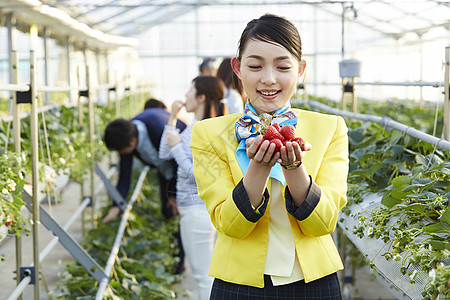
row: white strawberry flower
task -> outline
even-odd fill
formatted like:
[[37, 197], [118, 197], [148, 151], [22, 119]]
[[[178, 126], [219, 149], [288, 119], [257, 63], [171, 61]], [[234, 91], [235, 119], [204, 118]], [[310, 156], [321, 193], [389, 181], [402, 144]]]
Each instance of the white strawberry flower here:
[[432, 278], [431, 284], [432, 282], [432, 285], [435, 281], [436, 277], [436, 271], [437, 270], [433, 269], [428, 273], [430, 274], [428, 274], [430, 278]]
[[15, 191], [16, 187], [16, 182], [13, 180], [9, 178], [8, 177], [6, 184], [7, 182], [7, 184], [11, 191]]

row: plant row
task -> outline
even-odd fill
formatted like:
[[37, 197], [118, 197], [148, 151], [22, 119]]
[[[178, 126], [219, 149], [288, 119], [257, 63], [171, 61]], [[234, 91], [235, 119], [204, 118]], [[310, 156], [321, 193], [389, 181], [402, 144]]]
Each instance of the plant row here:
[[[427, 282], [422, 293], [423, 299], [436, 299], [440, 294], [442, 299], [450, 299], [450, 205], [450, 153], [398, 131], [385, 128], [378, 124], [347, 119], [349, 140], [350, 164], [348, 180], [348, 203], [342, 212], [349, 215], [352, 204], [362, 202], [369, 193], [377, 193], [382, 197], [381, 205], [368, 212], [357, 212], [354, 216], [360, 221], [354, 227], [345, 229], [362, 238], [371, 238], [380, 240], [384, 245], [379, 250], [379, 254], [389, 261], [393, 260], [402, 262], [400, 272], [408, 277], [412, 284], [421, 276], [421, 282]], [[397, 121], [430, 134], [442, 132], [442, 108], [436, 112], [436, 107], [425, 107], [386, 103], [379, 103], [372, 105], [362, 105], [358, 107], [360, 113], [388, 116]], [[357, 263], [360, 259], [352, 258]], [[370, 267], [375, 266], [369, 262]]]

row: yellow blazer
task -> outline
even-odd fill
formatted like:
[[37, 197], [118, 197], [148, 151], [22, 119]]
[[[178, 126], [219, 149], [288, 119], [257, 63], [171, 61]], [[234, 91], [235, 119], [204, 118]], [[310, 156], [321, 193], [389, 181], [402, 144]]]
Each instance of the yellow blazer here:
[[[234, 123], [243, 114], [234, 114], [200, 121], [194, 125], [191, 142], [193, 154], [193, 167], [199, 196], [205, 203], [213, 224], [218, 232], [218, 237], [214, 250], [209, 272], [210, 276], [229, 282], [257, 287], [264, 287], [264, 270], [268, 241], [268, 233], [270, 210], [270, 203], [263, 215], [256, 221], [250, 221], [243, 214], [233, 198], [233, 191], [244, 176], [235, 157], [238, 144], [235, 137]], [[344, 269], [338, 252], [330, 234], [335, 230], [339, 212], [346, 203], [348, 163], [348, 143], [347, 128], [342, 117], [323, 114], [298, 109], [298, 123], [295, 136], [302, 137], [312, 145], [312, 150], [306, 154], [303, 164], [314, 182], [320, 189], [318, 201], [301, 221], [288, 212], [289, 219], [293, 233], [298, 258], [306, 283]], [[286, 187], [282, 187], [282, 192], [284, 199]], [[305, 210], [303, 204], [297, 209]]]

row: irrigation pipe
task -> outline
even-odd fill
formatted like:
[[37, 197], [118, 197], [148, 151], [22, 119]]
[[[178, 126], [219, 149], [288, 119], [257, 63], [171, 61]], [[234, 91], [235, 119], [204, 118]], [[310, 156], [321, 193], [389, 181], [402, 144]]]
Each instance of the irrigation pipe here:
[[0, 84], [0, 91], [14, 91], [25, 92], [30, 90], [30, 86], [26, 84]]
[[444, 82], [353, 82], [355, 83], [349, 85], [362, 85], [383, 86], [414, 86], [421, 87], [428, 86], [436, 88], [439, 87], [444, 86]]
[[[22, 294], [31, 281], [31, 277], [30, 276], [26, 276], [17, 286], [15, 290], [13, 292], [7, 299], [8, 300], [15, 300], [22, 295]], [[16, 275], [19, 276], [19, 274]]]
[[120, 244], [124, 233], [125, 227], [127, 223], [128, 217], [133, 205], [139, 194], [143, 183], [149, 169], [146, 165], [140, 175], [133, 193], [128, 204], [126, 209], [123, 214], [116, 237], [109, 257], [106, 265], [104, 271], [108, 278], [103, 278], [99, 284], [95, 300], [102, 300], [107, 286], [113, 265], [118, 253]]
[[79, 87], [61, 86], [38, 86], [37, 89], [38, 92], [67, 92], [77, 90], [82, 90], [83, 88], [84, 87]]
[[382, 117], [357, 113], [354, 113], [337, 109], [315, 101], [311, 100], [306, 101], [296, 100], [293, 104], [307, 104], [313, 107], [327, 111], [331, 113], [345, 117], [357, 119], [366, 121], [375, 122], [380, 124], [384, 127], [388, 127], [396, 129], [416, 138], [440, 148], [450, 151], [450, 142], [444, 139], [441, 139], [418, 130], [414, 128], [395, 121], [388, 117]]
[[[436, 88], [444, 86], [444, 82], [354, 82], [352, 83], [347, 83], [350, 85], [362, 85], [383, 86], [410, 86], [423, 87], [427, 86]], [[313, 85], [342, 86], [342, 83], [338, 82], [305, 82], [305, 85]]]

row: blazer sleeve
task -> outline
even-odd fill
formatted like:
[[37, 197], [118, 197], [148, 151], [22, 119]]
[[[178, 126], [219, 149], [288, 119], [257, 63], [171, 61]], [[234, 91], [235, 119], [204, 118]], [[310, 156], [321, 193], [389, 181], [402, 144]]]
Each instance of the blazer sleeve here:
[[346, 201], [348, 165], [349, 161], [348, 156], [348, 142], [347, 127], [342, 117], [337, 117], [337, 122], [334, 132], [326, 149], [317, 174], [310, 190], [314, 195], [308, 195], [306, 200], [297, 208], [293, 203], [288, 188], [286, 188], [285, 193], [286, 203], [288, 211], [296, 218], [303, 233], [308, 236], [315, 237], [332, 233], [335, 229], [339, 215], [339, 211], [345, 206]]
[[193, 155], [193, 168], [199, 196], [205, 203], [213, 224], [218, 231], [228, 236], [239, 239], [247, 237], [253, 230], [256, 226], [257, 222], [247, 219], [237, 206], [233, 198], [233, 192], [237, 184], [234, 181], [225, 155], [219, 155], [220, 151], [227, 147], [221, 139], [212, 140], [208, 135], [207, 126], [202, 120], [194, 124], [192, 135], [191, 144]]

